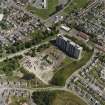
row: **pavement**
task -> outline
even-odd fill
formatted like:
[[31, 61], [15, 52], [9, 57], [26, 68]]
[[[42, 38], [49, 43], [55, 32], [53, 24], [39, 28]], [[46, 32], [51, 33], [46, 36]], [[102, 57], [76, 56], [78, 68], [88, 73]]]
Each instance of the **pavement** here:
[[69, 77], [68, 78], [66, 81], [65, 86], [66, 87], [69, 81], [74, 75], [78, 75], [79, 77], [79, 72], [84, 68], [88, 66], [90, 63], [91, 65], [92, 60], [95, 60], [92, 58], [94, 58], [97, 50], [95, 49], [91, 58], [86, 64], [86, 65], [83, 66], [79, 69], [75, 71], [77, 72], [75, 72]]
[[[40, 91], [56, 91], [54, 90], [65, 91], [70, 92], [76, 95], [78, 94], [76, 93], [75, 92], [70, 90], [71, 89], [67, 89], [66, 85], [71, 77], [75, 74], [79, 74], [78, 73], [81, 69], [81, 68], [74, 73], [73, 74], [72, 76], [71, 76], [67, 79], [64, 87], [58, 86], [59, 87], [55, 87], [51, 86], [53, 87], [49, 87], [41, 88], [43, 87], [39, 88], [29, 88], [25, 87], [27, 88], [16, 87], [12, 86], [14, 87], [4, 86], [0, 86], [0, 90], [8, 90], [11, 91], [9, 90], [27, 91], [32, 94], [32, 92], [38, 91], [42, 92]], [[35, 46], [32, 46], [32, 47], [16, 53], [14, 54], [7, 55], [7, 56], [0, 59], [0, 62], [4, 61], [7, 57], [8, 59], [11, 58], [12, 58], [16, 56], [23, 55], [25, 55], [23, 54], [27, 52], [32, 48], [37, 47], [43, 44], [48, 43], [48, 41], [41, 43]], [[52, 22], [55, 17], [55, 16], [60, 15], [67, 6], [63, 8], [63, 9], [52, 16], [45, 20], [44, 21], [41, 17], [40, 20], [45, 23], [46, 26], [52, 25], [48, 23], [52, 23]], [[92, 4], [84, 11], [83, 11], [81, 15], [82, 15], [94, 5], [96, 5], [94, 4], [98, 1], [97, 0]], [[90, 62], [91, 64], [91, 60], [85, 65], [84, 66], [84, 67], [88, 65]], [[20, 8], [24, 11], [27, 12], [24, 8]], [[28, 14], [32, 15], [33, 16], [32, 14], [28, 12]], [[36, 19], [36, 17], [39, 18], [38, 16], [34, 16]], [[94, 57], [94, 53], [93, 56], [91, 59]], [[80, 97], [82, 100], [84, 99]], [[16, 6], [19, 8], [21, 7]], [[85, 102], [87, 101], [85, 100], [84, 100]], [[72, 0], [71, 1], [72, 3]]]

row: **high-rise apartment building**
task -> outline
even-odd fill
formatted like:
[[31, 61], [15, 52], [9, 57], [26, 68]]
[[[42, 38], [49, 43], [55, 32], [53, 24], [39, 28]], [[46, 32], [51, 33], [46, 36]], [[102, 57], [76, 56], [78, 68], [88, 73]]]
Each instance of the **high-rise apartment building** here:
[[80, 59], [81, 57], [81, 55], [83, 48], [69, 39], [64, 36], [59, 35], [56, 40], [56, 44], [58, 47], [59, 48], [63, 51], [67, 53], [68, 55], [77, 59]]

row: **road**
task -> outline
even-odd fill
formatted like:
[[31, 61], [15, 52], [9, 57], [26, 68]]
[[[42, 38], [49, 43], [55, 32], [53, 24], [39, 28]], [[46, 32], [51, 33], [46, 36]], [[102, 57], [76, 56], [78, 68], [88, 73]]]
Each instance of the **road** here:
[[[57, 91], [55, 90], [60, 91], [65, 91], [70, 92], [76, 95], [77, 95], [77, 94], [66, 87], [66, 85], [68, 82], [68, 80], [73, 76], [70, 76], [67, 80], [64, 87], [59, 86], [57, 87], [52, 87], [38, 88], [24, 88], [18, 87], [20, 88], [14, 87], [0, 87], [0, 90], [16, 90], [27, 91], [31, 93], [34, 92], [41, 91], [39, 92], [44, 91]], [[35, 46], [32, 46], [32, 47], [19, 52], [13, 54], [7, 55], [7, 56], [0, 59], [0, 62], [4, 61], [6, 58], [10, 58], [8, 59], [15, 57], [15, 56], [24, 55], [24, 53], [28, 52], [31, 48], [37, 47], [43, 44], [45, 44], [49, 42], [49, 40], [51, 40], [50, 38], [48, 41], [41, 43]], [[60, 11], [55, 14], [44, 21], [41, 19], [41, 22], [42, 20], [45, 24], [45, 25], [49, 26], [50, 24], [48, 23], [52, 23], [52, 19], [56, 18], [54, 17], [62, 13], [67, 6], [65, 7]], [[90, 7], [91, 9], [91, 5], [92, 7], [94, 3], [90, 5], [87, 10], [83, 11], [81, 15], [83, 15], [83, 13], [85, 13]], [[79, 70], [82, 70], [80, 69], [76, 71], [73, 75], [76, 73], [78, 73]], [[89, 64], [91, 60], [85, 65], [85, 66]], [[21, 9], [26, 12], [22, 7]], [[80, 97], [82, 100], [84, 99]], [[84, 100], [85, 102], [87, 101], [85, 100]], [[32, 15], [31, 13], [30, 15]], [[71, 1], [72, 3], [72, 0]], [[68, 5], [69, 7], [69, 4]]]
[[93, 7], [97, 4], [98, 0], [96, 0], [90, 4], [87, 8], [80, 12], [79, 16], [81, 17], [82, 16], [85, 14]]
[[[44, 21], [45, 25], [47, 26], [51, 26], [54, 21], [56, 16], [60, 16], [67, 7], [70, 6], [70, 2], [71, 4], [73, 0], [72, 0], [66, 5], [68, 6], [66, 6], [61, 10], [50, 17], [45, 20]], [[90, 4], [87, 8], [80, 13], [80, 16], [82, 16], [95, 5], [97, 5], [95, 4], [99, 1], [97, 0], [96, 0]]]
[[[47, 91], [45, 92], [52, 91], [62, 91], [71, 93], [77, 96], [77, 95], [74, 91], [70, 91], [72, 90], [66, 88], [62, 86], [54, 86], [50, 87], [36, 88], [28, 88], [14, 87], [7, 87], [9, 86], [5, 87], [1, 87], [0, 85], [0, 90], [3, 90], [1, 91], [5, 90], [12, 91], [13, 89], [14, 93], [16, 91], [22, 91], [20, 92], [25, 91], [27, 91], [29, 94], [31, 96], [33, 92], [40, 92]], [[78, 97], [85, 102], [85, 100], [83, 100], [79, 95]], [[86, 101], [86, 103], [87, 103], [87, 102]]]
[[67, 83], [68, 84], [70, 79], [75, 75], [76, 75], [80, 76], [78, 75], [79, 73], [82, 69], [83, 68], [85, 68], [93, 62], [91, 61], [93, 61], [96, 54], [96, 51], [98, 50], [95, 49], [91, 58], [86, 64], [79, 69], [74, 72], [70, 77], [68, 77], [67, 81], [66, 79], [65, 87], [67, 87]]
[[[41, 44], [45, 44], [46, 42], [44, 42], [42, 43], [32, 47], [19, 52], [13, 54], [7, 55], [7, 56], [0, 59], [0, 62], [4, 61], [6, 58], [12, 58], [16, 56], [22, 55], [30, 50], [31, 48], [40, 46]], [[70, 3], [67, 3], [69, 4], [65, 7], [63, 9], [52, 16], [45, 20], [44, 21], [41, 17], [40, 20], [46, 24], [44, 25], [49, 25], [47, 24], [52, 23], [52, 21], [51, 23], [52, 19], [55, 19], [53, 18], [63, 12], [65, 8], [68, 8], [66, 7], [70, 5]], [[13, 5], [14, 5], [18, 8], [24, 11], [25, 12], [26, 12], [31, 16], [39, 18], [38, 16], [35, 16], [29, 12], [28, 12], [23, 8], [18, 7], [13, 1], [12, 4]], [[98, 0], [94, 0], [96, 1], [94, 2], [89, 6], [88, 7], [85, 11], [87, 10], [94, 5], [97, 1]], [[72, 1], [73, 0], [69, 1], [72, 2]], [[82, 13], [84, 13], [83, 11]], [[51, 40], [51, 39], [50, 38], [50, 40]], [[49, 42], [47, 42], [47, 43], [48, 43]]]
[[[50, 27], [54, 21], [56, 16], [60, 16], [63, 12], [65, 9], [66, 8], [71, 4], [69, 2], [65, 7], [56, 13], [45, 20], [44, 19], [44, 24], [48, 27]], [[72, 0], [70, 1], [72, 4]]]
[[[54, 21], [55, 16], [60, 15], [64, 10], [68, 5], [69, 7], [69, 2], [67, 6], [66, 6], [62, 9], [50, 17], [44, 20], [44, 19], [34, 14], [33, 14], [25, 9], [26, 8], [20, 7], [18, 5], [17, 6], [15, 2], [13, 2], [12, 5], [14, 5], [14, 6], [28, 14], [28, 15], [33, 17], [35, 19], [40, 19], [41, 22], [45, 24], [45, 26], [50, 27], [52, 24], [53, 19]], [[59, 0], [60, 3], [64, 1], [65, 3], [69, 0], [61, 0], [63, 1]], [[73, 0], [69, 1], [72, 2], [72, 1]]]
[[[95, 49], [93, 54], [91, 58], [84, 66], [77, 70], [75, 71], [77, 72], [75, 72], [67, 79], [65, 84], [65, 88], [69, 88], [68, 85], [69, 84], [71, 84], [70, 79], [71, 81], [72, 77], [76, 77], [84, 79], [79, 75], [80, 70], [81, 72], [84, 67], [84, 69], [88, 67], [90, 68], [91, 66], [88, 65], [92, 64], [92, 62], [96, 59], [94, 59], [96, 55], [97, 49]], [[82, 101], [83, 99], [87, 104], [88, 105], [89, 103], [87, 99], [86, 101], [86, 99], [82, 97]], [[71, 90], [75, 93], [77, 92], [75, 90]], [[72, 87], [72, 85], [69, 86]], [[78, 95], [79, 97], [79, 94], [77, 94]], [[80, 96], [80, 97], [81, 97], [82, 96]]]
[[[0, 58], [0, 62], [4, 61], [6, 58], [12, 58], [16, 56], [23, 55], [24, 53], [28, 52], [30, 49], [34, 47], [37, 47], [41, 45], [49, 42], [43, 42], [44, 43], [38, 44], [39, 45], [33, 46], [32, 47], [16, 53], [8, 55], [6, 57]], [[45, 20], [44, 20], [40, 18], [42, 22], [43, 21], [45, 23], [45, 25], [48, 25], [50, 23], [50, 21], [52, 21], [53, 18], [63, 12], [65, 8], [71, 4], [68, 3], [68, 5], [62, 9], [62, 10], [56, 13], [57, 13]], [[31, 13], [27, 12], [30, 15], [34, 17], [36, 17], [36, 16], [33, 16]], [[25, 12], [27, 11], [24, 8], [21, 8]], [[95, 0], [96, 1], [91, 4], [93, 6], [93, 4], [95, 4], [97, 0]], [[17, 5], [13, 2], [12, 5]], [[17, 8], [20, 8], [17, 6]], [[70, 2], [72, 2], [72, 0]], [[90, 8], [91, 6], [89, 6]], [[47, 24], [47, 22], [49, 23]], [[51, 39], [49, 39], [50, 41]], [[38, 17], [37, 17], [38, 18]]]
[[21, 51], [19, 51], [19, 52], [7, 55], [4, 57], [0, 58], [0, 62], [2, 62], [8, 58], [9, 59], [15, 57], [15, 56], [24, 55], [24, 53], [26, 53], [31, 49], [39, 46], [45, 44], [49, 43], [49, 41], [55, 39], [55, 37], [51, 38], [52, 39], [49, 38], [48, 40], [36, 45]]
[[[32, 95], [33, 92], [40, 92], [47, 91], [45, 92], [52, 91], [62, 91], [71, 93], [77, 96], [77, 93], [73, 91], [70, 90], [70, 89], [60, 86], [55, 86], [53, 87], [38, 88], [34, 88], [28, 89]], [[88, 105], [87, 101], [82, 98], [83, 97], [78, 96], [80, 99], [87, 103], [87, 105]], [[27, 90], [27, 89], [26, 88], [26, 90]]]

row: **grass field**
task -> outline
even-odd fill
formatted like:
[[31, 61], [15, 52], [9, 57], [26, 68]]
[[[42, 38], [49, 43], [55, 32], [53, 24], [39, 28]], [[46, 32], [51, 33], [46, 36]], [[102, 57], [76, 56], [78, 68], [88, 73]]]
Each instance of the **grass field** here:
[[57, 92], [55, 99], [53, 100], [53, 104], [51, 105], [88, 105], [78, 97], [72, 94], [73, 93], [61, 92]]
[[78, 61], [68, 60], [64, 61], [64, 66], [66, 63], [66, 67], [65, 65], [62, 69], [58, 70], [57, 71], [54, 76], [51, 82], [51, 84], [56, 85], [64, 85], [67, 78], [74, 72], [80, 68], [84, 65], [85, 65], [88, 60], [89, 60], [92, 55], [92, 51], [87, 51], [89, 52], [84, 51], [86, 52], [83, 52], [83, 57]]
[[[44, 19], [47, 19], [49, 16], [50, 15], [56, 11], [56, 7], [58, 4], [59, 0], [48, 0], [48, 8], [46, 9], [38, 9], [30, 5], [27, 6], [27, 10], [31, 11], [32, 13], [39, 16]], [[69, 3], [65, 9], [64, 8], [63, 14], [67, 13], [65, 14], [67, 14], [75, 10], [78, 10], [82, 8], [85, 8], [89, 2], [89, 0], [72, 0], [72, 2], [69, 2]]]
[[29, 98], [23, 97], [18, 97], [14, 96], [10, 98], [11, 101], [9, 105], [23, 105], [21, 104], [27, 102], [27, 100]]
[[75, 95], [74, 94], [62, 91], [53, 91], [49, 92], [37, 92], [33, 93], [33, 98], [36, 103], [36, 104], [41, 105], [87, 105], [85, 102]]
[[78, 10], [82, 8], [86, 7], [89, 1], [90, 0], [72, 0], [72, 4], [71, 1], [67, 7], [66, 9], [65, 7], [64, 13], [69, 13], [75, 10]]
[[50, 15], [54, 12], [56, 11], [56, 7], [58, 4], [58, 0], [48, 0], [48, 8], [46, 9], [38, 9], [29, 5], [28, 5], [27, 9], [32, 12], [32, 13], [37, 15], [45, 19], [49, 17], [49, 15]]

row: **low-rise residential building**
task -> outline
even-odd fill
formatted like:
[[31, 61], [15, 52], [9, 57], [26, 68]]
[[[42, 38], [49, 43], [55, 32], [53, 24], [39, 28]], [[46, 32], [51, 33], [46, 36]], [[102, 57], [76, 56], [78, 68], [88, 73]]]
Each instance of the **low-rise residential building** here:
[[61, 29], [62, 29], [67, 32], [69, 32], [70, 31], [70, 27], [69, 27], [65, 25], [61, 25]]
[[87, 42], [88, 40], [89, 42], [89, 36], [86, 34], [82, 32], [80, 32], [76, 35], [80, 37]]

